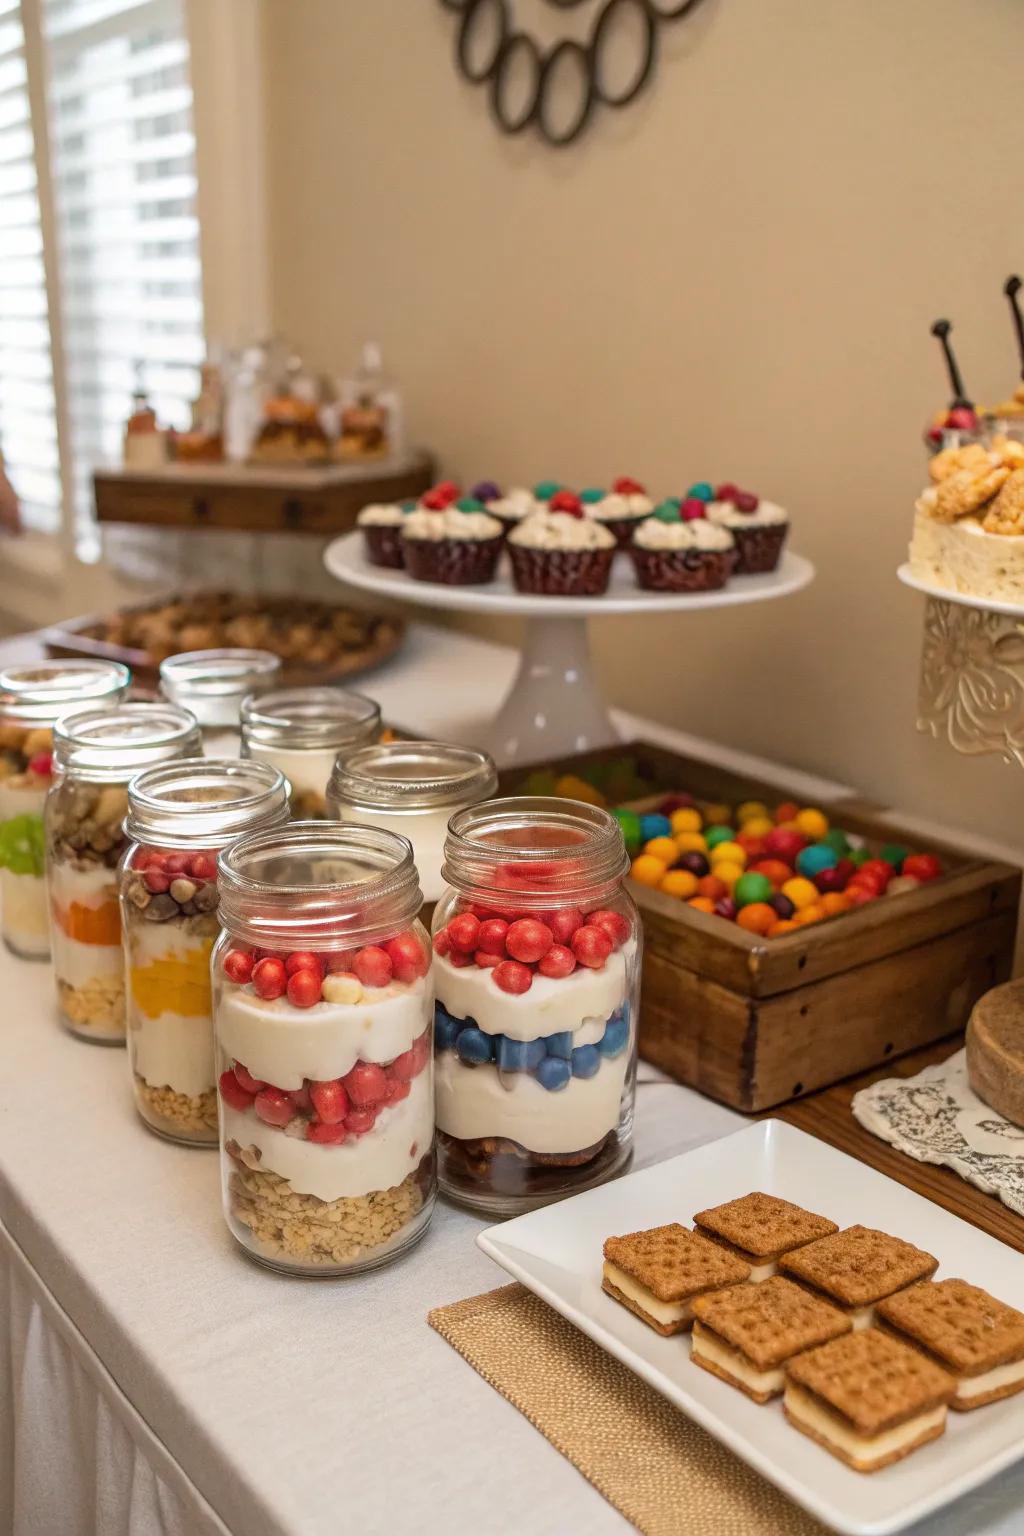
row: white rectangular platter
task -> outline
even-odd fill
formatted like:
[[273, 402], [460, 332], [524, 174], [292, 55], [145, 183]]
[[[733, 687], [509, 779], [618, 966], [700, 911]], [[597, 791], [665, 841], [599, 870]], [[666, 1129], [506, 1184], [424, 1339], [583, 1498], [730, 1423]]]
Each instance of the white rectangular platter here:
[[1024, 1308], [1024, 1257], [929, 1201], [822, 1142], [779, 1121], [769, 1120], [588, 1192], [485, 1230], [476, 1240], [485, 1253], [810, 1512], [845, 1536], [886, 1536], [943, 1507], [1024, 1456], [1024, 1394], [965, 1414], [950, 1412], [946, 1434], [897, 1463], [870, 1475], [854, 1472], [788, 1424], [777, 1401], [763, 1407], [691, 1363], [689, 1335], [662, 1338], [601, 1290], [603, 1238], [676, 1221], [690, 1226], [694, 1212], [756, 1190], [780, 1196], [825, 1215], [844, 1227], [860, 1222], [911, 1241], [939, 1258], [938, 1278], [958, 1276], [985, 1288], [1006, 1302]]

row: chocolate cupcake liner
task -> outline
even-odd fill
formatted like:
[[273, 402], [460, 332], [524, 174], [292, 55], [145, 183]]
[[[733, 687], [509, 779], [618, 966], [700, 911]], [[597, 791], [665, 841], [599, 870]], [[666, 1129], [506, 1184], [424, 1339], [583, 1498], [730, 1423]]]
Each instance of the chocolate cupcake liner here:
[[540, 549], [509, 543], [508, 548], [511, 559], [513, 578], [517, 591], [537, 595], [568, 596], [595, 596], [603, 594], [608, 588], [615, 548], [593, 550]]
[[673, 592], [696, 592], [718, 589], [724, 586], [735, 567], [736, 557], [733, 551], [646, 549], [634, 545], [630, 551], [636, 571], [639, 586], [644, 589]]
[[788, 532], [788, 523], [780, 523], [747, 527], [737, 526], [730, 529], [735, 539], [737, 554], [736, 574], [750, 574], [770, 572], [776, 569]]
[[446, 538], [439, 540], [420, 539], [405, 537], [403, 541], [405, 568], [414, 579], [450, 585], [484, 584], [493, 580], [503, 544], [502, 536], [496, 535], [485, 539]]
[[403, 537], [401, 524], [379, 524], [375, 525], [364, 525], [362, 529], [367, 556], [371, 564], [381, 567], [400, 569], [404, 567]]

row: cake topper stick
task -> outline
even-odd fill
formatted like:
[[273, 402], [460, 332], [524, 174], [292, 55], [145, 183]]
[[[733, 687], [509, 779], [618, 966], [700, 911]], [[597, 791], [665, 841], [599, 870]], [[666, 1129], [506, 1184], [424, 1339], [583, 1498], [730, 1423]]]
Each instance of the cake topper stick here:
[[1021, 362], [1021, 376], [1024, 380], [1024, 316], [1021, 311], [1018, 295], [1023, 285], [1021, 276], [1013, 275], [1007, 279], [1003, 290], [1010, 303], [1012, 315], [1017, 336], [1018, 346]]
[[965, 407], [973, 410], [973, 404], [965, 394], [962, 378], [949, 340], [952, 324], [947, 320], [941, 319], [934, 322], [931, 328], [931, 334], [939, 339], [943, 350], [953, 394], [952, 407]]

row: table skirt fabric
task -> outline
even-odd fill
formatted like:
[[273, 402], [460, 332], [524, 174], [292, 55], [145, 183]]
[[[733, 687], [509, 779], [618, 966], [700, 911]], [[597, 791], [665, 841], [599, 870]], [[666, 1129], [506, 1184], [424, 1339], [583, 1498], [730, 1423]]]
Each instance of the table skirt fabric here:
[[229, 1536], [224, 1525], [147, 1426], [29, 1265], [4, 1227], [0, 1226], [0, 1531], [5, 1536], [173, 1536]]

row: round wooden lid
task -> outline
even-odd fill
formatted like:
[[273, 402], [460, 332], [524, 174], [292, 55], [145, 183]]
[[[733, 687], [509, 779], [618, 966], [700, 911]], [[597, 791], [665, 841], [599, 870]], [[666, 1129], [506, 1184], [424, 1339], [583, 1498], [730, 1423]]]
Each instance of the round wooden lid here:
[[987, 1104], [1014, 1124], [1024, 1126], [1024, 978], [994, 988], [980, 999], [972, 1011], [967, 1030], [966, 1053], [969, 1080], [974, 1091]]

